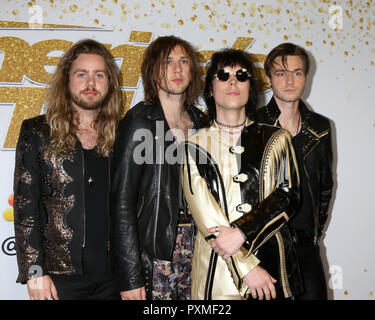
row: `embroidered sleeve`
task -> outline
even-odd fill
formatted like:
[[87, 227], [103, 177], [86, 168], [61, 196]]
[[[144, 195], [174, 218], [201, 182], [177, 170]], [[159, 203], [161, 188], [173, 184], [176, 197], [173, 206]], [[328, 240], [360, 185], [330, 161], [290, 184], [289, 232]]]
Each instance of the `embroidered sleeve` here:
[[19, 270], [19, 274], [17, 282], [25, 283], [28, 279], [35, 277], [39, 277], [43, 275], [43, 259], [42, 238], [40, 220], [40, 195], [39, 168], [38, 147], [32, 142], [33, 128], [27, 128], [25, 121], [22, 125], [16, 150], [16, 155], [14, 177], [14, 222], [17, 259]]
[[247, 240], [247, 247], [250, 255], [279, 230], [289, 219], [295, 212], [298, 205], [299, 197], [299, 180], [297, 163], [292, 144], [290, 134], [281, 128], [269, 140], [265, 148], [260, 169], [259, 188], [260, 202], [247, 214], [236, 220], [233, 224], [241, 229]]

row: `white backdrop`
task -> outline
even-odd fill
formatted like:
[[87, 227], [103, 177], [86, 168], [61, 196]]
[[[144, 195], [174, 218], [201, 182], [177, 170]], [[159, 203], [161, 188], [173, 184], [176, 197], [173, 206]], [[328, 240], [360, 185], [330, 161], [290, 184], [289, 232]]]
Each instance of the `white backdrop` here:
[[[27, 299], [26, 287], [16, 284], [17, 269], [14, 247], [12, 196], [14, 150], [20, 125], [23, 119], [42, 113], [43, 89], [62, 52], [74, 42], [83, 38], [92, 38], [108, 45], [122, 71], [124, 82], [123, 91], [128, 109], [143, 98], [139, 74], [139, 67], [143, 50], [156, 36], [173, 34], [190, 41], [202, 54], [202, 67], [212, 51], [225, 47], [241, 48], [251, 53], [260, 80], [264, 79], [262, 64], [267, 53], [281, 42], [290, 41], [303, 46], [309, 51], [313, 64], [304, 98], [312, 109], [332, 119], [335, 160], [335, 187], [331, 213], [322, 248], [331, 299], [375, 299], [375, 256], [373, 246], [375, 242], [374, 192], [371, 186], [375, 180], [373, 168], [374, 157], [375, 111], [374, 103], [375, 99], [375, 5], [373, 1], [307, 0], [303, 1], [267, 0], [260, 2], [244, 0], [143, 0], [29, 1], [0, 0], [0, 180], [0, 271], [0, 299]], [[264, 91], [260, 99], [265, 103], [272, 94], [264, 82], [260, 81], [259, 88]]]

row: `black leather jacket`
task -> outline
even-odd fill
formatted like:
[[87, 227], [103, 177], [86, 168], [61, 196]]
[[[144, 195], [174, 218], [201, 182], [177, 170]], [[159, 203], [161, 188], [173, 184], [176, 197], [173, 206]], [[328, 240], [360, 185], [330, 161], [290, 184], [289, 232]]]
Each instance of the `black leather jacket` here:
[[[181, 188], [179, 176], [179, 162], [171, 163], [167, 158], [174, 154], [176, 144], [167, 124], [161, 104], [149, 105], [144, 102], [140, 102], [129, 110], [123, 120], [119, 123], [117, 138], [115, 144], [111, 177], [110, 208], [112, 223], [112, 240], [115, 270], [120, 280], [120, 290], [125, 291], [145, 286], [149, 295], [152, 275], [152, 258], [171, 260], [175, 242], [179, 212], [179, 192]], [[206, 120], [206, 116], [197, 107], [190, 107], [188, 112], [194, 125], [194, 129], [201, 127]]]
[[15, 235], [19, 273], [17, 282], [25, 283], [29, 279], [47, 274], [60, 275], [74, 275], [83, 274], [82, 257], [82, 251], [85, 233], [84, 174], [84, 161], [81, 143], [77, 142], [76, 151], [66, 157], [48, 158], [45, 153], [45, 147], [48, 142], [50, 131], [44, 115], [25, 120], [22, 124], [17, 146], [14, 179], [14, 219]]
[[[304, 103], [300, 99], [299, 108], [301, 114], [302, 126], [302, 133], [304, 138], [303, 157], [304, 159], [303, 164], [299, 163], [300, 170], [305, 170], [305, 171], [313, 205], [314, 221], [314, 237], [316, 242], [321, 235], [325, 223], [328, 217], [328, 210], [331, 197], [333, 184], [332, 173], [332, 156], [331, 129], [329, 121], [326, 117], [309, 110]], [[261, 123], [265, 123], [274, 125], [280, 127], [279, 119], [280, 111], [273, 96], [269, 103], [265, 106], [257, 110], [257, 121]]]

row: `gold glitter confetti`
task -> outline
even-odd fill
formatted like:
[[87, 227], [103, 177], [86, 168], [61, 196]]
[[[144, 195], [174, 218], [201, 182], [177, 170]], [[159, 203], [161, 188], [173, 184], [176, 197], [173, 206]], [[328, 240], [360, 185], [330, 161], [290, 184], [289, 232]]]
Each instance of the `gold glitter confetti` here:
[[161, 25], [162, 28], [169, 29], [171, 28], [171, 24], [166, 22], [163, 22]]
[[73, 4], [75, 5], [71, 5], [69, 8], [69, 9], [72, 13], [76, 12], [78, 8], [77, 5]]
[[306, 43], [306, 46], [312, 46], [312, 42], [308, 41], [304, 42]]
[[129, 41], [134, 42], [138, 42], [149, 43], [150, 41], [152, 36], [152, 32], [151, 32], [132, 31], [131, 30], [130, 38], [129, 36]]
[[344, 293], [346, 295], [350, 294], [349, 293], [348, 290], [345, 290]]
[[41, 113], [42, 105], [44, 101], [44, 95], [45, 93], [44, 88], [15, 87], [0, 87], [0, 102], [10, 102], [15, 103], [15, 106], [11, 121], [6, 138], [4, 143], [3, 148], [15, 148], [17, 140], [19, 135], [19, 131], [23, 120], [29, 118], [39, 115]]

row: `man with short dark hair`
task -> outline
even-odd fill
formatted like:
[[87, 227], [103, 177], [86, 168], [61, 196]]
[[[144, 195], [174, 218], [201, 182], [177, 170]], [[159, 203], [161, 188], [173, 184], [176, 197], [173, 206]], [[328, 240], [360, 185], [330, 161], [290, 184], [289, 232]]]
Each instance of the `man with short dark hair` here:
[[295, 298], [303, 300], [327, 299], [327, 287], [318, 242], [328, 216], [328, 210], [331, 197], [333, 184], [332, 173], [332, 160], [331, 129], [329, 120], [323, 116], [309, 110], [300, 98], [304, 90], [306, 79], [309, 69], [309, 58], [304, 49], [292, 43], [282, 43], [273, 49], [268, 55], [264, 66], [268, 80], [273, 91], [273, 97], [267, 105], [257, 110], [257, 122], [270, 124], [287, 129], [291, 133], [293, 144], [297, 157], [301, 182], [301, 200], [298, 210], [289, 223], [295, 240], [304, 284], [304, 294]]

